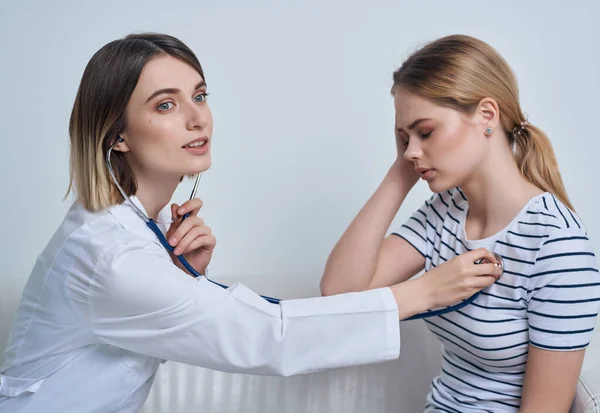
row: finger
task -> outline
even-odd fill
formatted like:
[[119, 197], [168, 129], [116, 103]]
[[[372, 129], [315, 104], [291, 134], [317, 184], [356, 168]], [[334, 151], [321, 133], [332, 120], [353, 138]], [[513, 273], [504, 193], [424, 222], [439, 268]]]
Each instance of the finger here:
[[203, 237], [210, 234], [210, 228], [206, 226], [201, 227], [195, 227], [190, 230], [177, 244], [177, 246], [173, 252], [176, 255], [183, 254], [195, 250], [189, 247], [196, 239]]
[[194, 198], [189, 200], [184, 203], [178, 208], [177, 213], [181, 216], [185, 215], [186, 213], [190, 213], [190, 215], [197, 215], [203, 204], [203, 201], [198, 198]]
[[461, 255], [463, 256], [470, 261], [468, 262], [474, 262], [484, 258], [486, 259], [491, 263], [496, 263], [496, 258], [492, 252], [485, 248], [478, 248], [478, 249], [470, 251]]
[[476, 289], [479, 290], [483, 289], [490, 286], [496, 282], [497, 278], [491, 275], [486, 275], [482, 276], [474, 277], [471, 286]]
[[481, 263], [483, 264], [473, 265], [466, 273], [473, 276], [481, 276], [488, 275], [499, 276], [501, 273], [501, 268], [494, 264], [490, 263]]
[[168, 227], [168, 229], [166, 235], [167, 239], [170, 239], [172, 235], [180, 225], [182, 221], [178, 219], [178, 215], [176, 211], [179, 205], [175, 204], [171, 204], [170, 209], [171, 207], [171, 221]]
[[203, 237], [211, 234], [211, 229], [205, 225], [200, 227], [193, 227], [182, 239], [177, 246], [178, 252], [185, 253], [193, 251], [193, 249], [189, 247], [194, 241], [200, 237]]
[[179, 207], [176, 203], [172, 203], [174, 204], [171, 204], [171, 215], [172, 215], [171, 219], [174, 223], [176, 221], [178, 217], [177, 210]]
[[212, 233], [210, 234], [204, 235], [197, 238], [187, 247], [183, 254], [185, 254], [189, 252], [194, 251], [200, 248], [203, 248], [209, 251], [211, 251], [215, 248], [216, 244], [216, 237]]
[[203, 226], [204, 222], [202, 218], [198, 217], [193, 217], [191, 218], [179, 223], [174, 232], [170, 234], [168, 241], [171, 246], [176, 246], [192, 227], [197, 226]]

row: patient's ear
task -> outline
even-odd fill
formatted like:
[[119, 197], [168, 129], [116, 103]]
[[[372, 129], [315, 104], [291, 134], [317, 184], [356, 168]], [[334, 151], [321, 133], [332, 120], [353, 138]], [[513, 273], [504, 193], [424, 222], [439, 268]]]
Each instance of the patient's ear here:
[[499, 108], [497, 102], [492, 98], [485, 97], [478, 104], [475, 115], [478, 119], [478, 123], [482, 126], [485, 136], [489, 136], [497, 129], [500, 120], [499, 115]]

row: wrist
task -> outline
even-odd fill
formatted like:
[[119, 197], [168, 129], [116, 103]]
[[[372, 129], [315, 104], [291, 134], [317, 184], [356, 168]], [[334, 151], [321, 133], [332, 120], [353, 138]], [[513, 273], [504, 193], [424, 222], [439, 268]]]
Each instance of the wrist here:
[[429, 290], [421, 278], [415, 278], [390, 287], [398, 305], [399, 319], [402, 320], [425, 311], [433, 307], [433, 301]]
[[178, 256], [172, 253], [170, 253], [171, 257], [172, 260], [175, 265], [184, 272], [189, 275], [192, 275], [179, 259]]
[[414, 183], [401, 174], [404, 174], [396, 167], [392, 166], [388, 171], [381, 184], [378, 190], [385, 193], [385, 199], [389, 202], [393, 200], [393, 204], [397, 205], [396, 212], [414, 185]]
[[418, 180], [418, 176], [413, 169], [404, 162], [396, 160], [389, 169], [384, 181], [388, 181], [392, 183], [396, 188], [400, 188], [406, 194], [411, 190]]

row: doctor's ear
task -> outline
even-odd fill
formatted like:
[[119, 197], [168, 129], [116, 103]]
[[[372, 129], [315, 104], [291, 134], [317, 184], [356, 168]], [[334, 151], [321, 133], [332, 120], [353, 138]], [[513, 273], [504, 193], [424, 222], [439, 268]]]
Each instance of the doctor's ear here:
[[126, 152], [130, 151], [130, 149], [127, 143], [121, 134], [119, 134], [116, 139], [116, 142], [113, 148], [113, 150], [121, 152]]
[[476, 110], [476, 115], [479, 119], [478, 118], [479, 122], [483, 128], [484, 134], [488, 136], [492, 134], [495, 129], [497, 129], [500, 120], [499, 117], [499, 108], [497, 103], [494, 99], [490, 98], [483, 98], [479, 103]]

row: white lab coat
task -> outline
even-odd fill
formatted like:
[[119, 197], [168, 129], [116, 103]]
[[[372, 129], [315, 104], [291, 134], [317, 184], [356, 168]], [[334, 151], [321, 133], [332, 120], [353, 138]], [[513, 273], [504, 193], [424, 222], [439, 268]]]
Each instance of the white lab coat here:
[[[37, 261], [24, 291], [0, 372], [0, 413], [137, 412], [145, 401], [161, 361], [171, 360], [228, 372], [287, 376], [338, 367], [378, 362], [398, 358], [400, 349], [399, 323], [397, 306], [389, 288], [333, 296], [282, 301], [279, 305], [271, 304], [241, 284], [224, 289], [202, 278], [194, 279], [174, 265], [169, 255], [129, 204], [118, 205], [99, 213], [90, 213], [75, 203]], [[143, 210], [138, 200], [131, 198]]]

